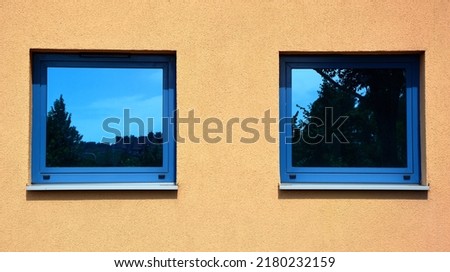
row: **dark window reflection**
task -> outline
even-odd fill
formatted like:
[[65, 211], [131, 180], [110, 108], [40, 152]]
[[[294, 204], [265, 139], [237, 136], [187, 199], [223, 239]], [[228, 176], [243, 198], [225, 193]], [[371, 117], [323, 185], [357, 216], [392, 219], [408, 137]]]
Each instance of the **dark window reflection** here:
[[292, 74], [292, 103], [294, 144], [292, 146], [292, 163], [294, 167], [406, 167], [407, 162], [406, 139], [406, 116], [405, 71], [401, 69], [293, 69]]
[[47, 70], [47, 108], [46, 141], [46, 167], [117, 167], [162, 166], [163, 162], [162, 128], [163, 82], [162, 69], [130, 68], [58, 68], [54, 67]]

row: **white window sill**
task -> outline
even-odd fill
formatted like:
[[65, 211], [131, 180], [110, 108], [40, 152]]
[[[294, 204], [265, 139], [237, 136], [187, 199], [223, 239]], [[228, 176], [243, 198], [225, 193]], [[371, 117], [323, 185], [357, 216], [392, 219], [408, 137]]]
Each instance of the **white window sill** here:
[[71, 184], [35, 184], [27, 185], [27, 191], [73, 191], [78, 190], [82, 191], [97, 190], [128, 190], [126, 191], [135, 190], [178, 190], [178, 185], [171, 183], [75, 183]]
[[430, 187], [425, 185], [411, 184], [404, 184], [406, 185], [398, 184], [361, 184], [339, 183], [282, 183], [278, 186], [280, 190], [374, 190], [372, 191], [381, 190], [385, 190], [408, 191], [428, 191]]

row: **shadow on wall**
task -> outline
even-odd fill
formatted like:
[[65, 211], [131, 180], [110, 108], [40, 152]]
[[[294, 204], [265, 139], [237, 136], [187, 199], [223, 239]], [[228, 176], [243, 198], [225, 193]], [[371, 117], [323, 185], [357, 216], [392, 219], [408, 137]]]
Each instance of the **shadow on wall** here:
[[57, 200], [122, 200], [145, 199], [149, 200], [170, 199], [177, 199], [178, 195], [178, 191], [37, 191], [33, 192], [27, 191], [26, 194], [26, 201]]
[[278, 190], [278, 199], [282, 200], [287, 199], [360, 199], [399, 200], [428, 200], [428, 191], [356, 191], [358, 190], [352, 191], [348, 190], [344, 191], [328, 191], [324, 190], [310, 191], [288, 191]]
[[[46, 191], [32, 192], [28, 191], [26, 194], [26, 201], [57, 200], [122, 200], [145, 199], [149, 200], [170, 199], [178, 199], [178, 191]], [[293, 199], [357, 199], [402, 200], [428, 200], [428, 191], [341, 191], [328, 191], [324, 190], [310, 191], [286, 191], [278, 190], [278, 200]]]

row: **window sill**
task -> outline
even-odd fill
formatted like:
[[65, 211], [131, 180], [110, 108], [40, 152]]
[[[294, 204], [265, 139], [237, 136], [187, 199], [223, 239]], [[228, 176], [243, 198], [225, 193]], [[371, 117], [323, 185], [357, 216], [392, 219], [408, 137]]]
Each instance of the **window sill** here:
[[178, 185], [171, 183], [75, 183], [71, 184], [35, 184], [27, 185], [27, 191], [85, 191], [98, 190], [96, 191], [119, 190], [128, 190], [126, 191], [135, 190], [178, 190]]
[[280, 190], [374, 190], [372, 191], [380, 190], [403, 191], [428, 191], [430, 187], [425, 185], [409, 184], [362, 184], [340, 183], [282, 183], [278, 186]]

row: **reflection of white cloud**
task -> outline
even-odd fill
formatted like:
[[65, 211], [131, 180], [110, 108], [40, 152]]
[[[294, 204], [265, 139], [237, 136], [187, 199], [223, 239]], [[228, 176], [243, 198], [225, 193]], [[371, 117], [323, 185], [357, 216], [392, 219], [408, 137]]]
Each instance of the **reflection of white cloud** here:
[[[119, 129], [124, 137], [124, 126], [129, 126], [131, 135], [141, 136], [139, 132], [139, 126], [136, 121], [129, 124], [125, 124], [125, 109], [129, 110], [129, 118], [137, 118], [143, 121], [144, 127], [144, 135], [150, 131], [161, 131], [161, 121], [163, 113], [162, 111], [163, 105], [162, 95], [158, 95], [146, 99], [144, 95], [134, 95], [136, 96], [113, 97], [107, 98], [93, 102], [84, 108], [72, 112], [72, 117], [73, 123], [84, 137], [83, 138], [84, 141], [99, 141], [103, 137], [111, 137], [111, 133], [104, 131], [102, 127], [103, 123], [109, 119], [118, 117], [120, 124], [108, 123], [109, 127]], [[149, 127], [149, 118], [153, 118], [153, 129]]]
[[[111, 133], [103, 132], [102, 126], [102, 122], [99, 122], [99, 120], [86, 118], [84, 116], [81, 118], [74, 118], [72, 119], [72, 123], [80, 133], [83, 137], [82, 140], [87, 142], [89, 141], [100, 142], [103, 136], [104, 137], [113, 137]], [[109, 126], [115, 128], [119, 129], [120, 128], [116, 125]]]
[[137, 95], [133, 96], [129, 96], [115, 97], [105, 98], [93, 102], [86, 107], [89, 109], [102, 109], [102, 110], [106, 109], [129, 108], [133, 107], [134, 108], [138, 108], [144, 105], [148, 107], [149, 105], [148, 103], [158, 102], [158, 101], [162, 103], [162, 95], [158, 95], [150, 98], [145, 99], [146, 95]]

